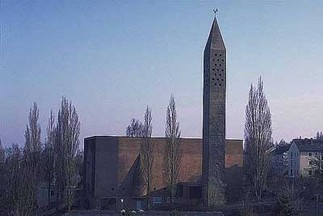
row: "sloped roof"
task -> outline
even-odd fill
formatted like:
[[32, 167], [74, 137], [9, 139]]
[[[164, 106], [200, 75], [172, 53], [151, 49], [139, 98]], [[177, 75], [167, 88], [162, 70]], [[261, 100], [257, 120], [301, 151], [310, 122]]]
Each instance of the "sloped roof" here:
[[224, 43], [219, 26], [218, 25], [216, 18], [214, 18], [211, 30], [210, 31], [206, 47], [206, 48], [210, 49], [208, 48], [219, 50], [226, 50], [225, 47]]
[[309, 139], [305, 138], [307, 139], [295, 139], [291, 142], [294, 143], [295, 143], [300, 152], [323, 152], [323, 140], [319, 139]]
[[274, 155], [280, 155], [288, 151], [291, 145], [292, 144], [288, 144], [284, 145], [277, 145], [274, 151]]

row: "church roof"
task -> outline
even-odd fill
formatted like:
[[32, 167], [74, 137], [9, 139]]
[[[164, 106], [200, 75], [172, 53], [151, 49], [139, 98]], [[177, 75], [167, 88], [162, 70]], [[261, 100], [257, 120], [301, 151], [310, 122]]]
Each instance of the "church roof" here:
[[225, 50], [225, 46], [224, 43], [219, 26], [218, 25], [216, 17], [215, 17], [213, 21], [212, 27], [208, 38], [207, 46], [211, 46], [211, 49], [221, 50]]

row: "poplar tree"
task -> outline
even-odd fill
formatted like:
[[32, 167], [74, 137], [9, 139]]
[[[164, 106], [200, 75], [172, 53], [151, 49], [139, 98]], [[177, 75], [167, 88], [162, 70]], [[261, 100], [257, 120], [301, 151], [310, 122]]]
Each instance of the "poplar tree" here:
[[256, 88], [251, 84], [248, 103], [246, 107], [246, 118], [244, 134], [245, 139], [246, 161], [246, 176], [249, 184], [251, 188], [258, 200], [262, 197], [262, 193], [265, 187], [267, 178], [268, 166], [267, 160], [268, 158], [268, 151], [271, 146], [272, 131], [271, 122], [271, 115], [267, 100], [263, 90], [263, 83], [260, 77]]
[[41, 137], [41, 128], [39, 122], [38, 123], [39, 117], [39, 110], [36, 103], [34, 102], [32, 107], [29, 112], [28, 123], [26, 126], [25, 135], [25, 142], [23, 158], [24, 162], [23, 166], [24, 168], [24, 174], [29, 176], [24, 183], [26, 189], [31, 190], [28, 192], [29, 200], [35, 209], [37, 203], [36, 196], [37, 188], [40, 181], [40, 177], [39, 173], [40, 169], [40, 165], [41, 143], [40, 139]]
[[149, 211], [150, 205], [150, 197], [152, 178], [152, 170], [154, 158], [154, 147], [152, 144], [151, 138], [152, 134], [152, 120], [151, 109], [147, 106], [144, 117], [144, 121], [142, 135], [142, 140], [140, 146], [141, 171], [142, 171], [143, 178], [146, 185], [147, 191], [147, 208]]
[[72, 186], [75, 186], [75, 176], [76, 172], [75, 165], [75, 156], [77, 152], [79, 145], [80, 124], [78, 115], [74, 106], [63, 96], [61, 103], [61, 107], [58, 113], [57, 120], [57, 124], [55, 130], [55, 175], [56, 185], [58, 193], [57, 198], [59, 203], [65, 203], [70, 212], [73, 202], [73, 195]]
[[179, 123], [177, 120], [177, 116], [175, 100], [173, 95], [171, 94], [169, 104], [167, 108], [166, 115], [166, 124], [165, 135], [166, 141], [164, 157], [164, 177], [165, 181], [170, 193], [170, 201], [172, 205], [176, 194], [176, 184], [178, 180], [178, 177], [180, 169], [181, 159], [182, 155], [180, 147], [180, 135], [181, 133], [179, 127]]

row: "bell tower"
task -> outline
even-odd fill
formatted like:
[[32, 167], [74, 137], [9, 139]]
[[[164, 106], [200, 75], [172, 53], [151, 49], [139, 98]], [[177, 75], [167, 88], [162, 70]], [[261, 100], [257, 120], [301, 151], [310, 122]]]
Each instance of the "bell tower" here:
[[217, 205], [225, 204], [225, 184], [224, 180], [225, 158], [225, 124], [226, 102], [226, 50], [217, 21], [215, 16], [204, 52], [203, 99], [203, 162], [202, 160], [203, 197], [204, 203], [206, 207], [211, 207]]

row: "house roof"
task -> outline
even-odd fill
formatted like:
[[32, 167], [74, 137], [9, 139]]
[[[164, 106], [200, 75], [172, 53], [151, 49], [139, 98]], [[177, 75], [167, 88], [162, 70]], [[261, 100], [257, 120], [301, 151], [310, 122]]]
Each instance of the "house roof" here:
[[300, 152], [323, 152], [323, 140], [317, 139], [309, 139], [305, 138], [307, 139], [295, 139], [291, 142], [294, 143], [295, 143]]
[[288, 151], [291, 145], [292, 144], [288, 144], [284, 145], [277, 145], [274, 151], [274, 155], [280, 155]]

